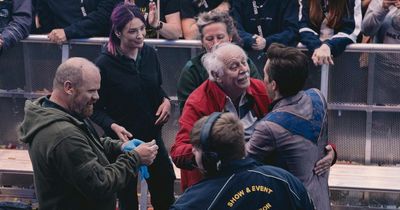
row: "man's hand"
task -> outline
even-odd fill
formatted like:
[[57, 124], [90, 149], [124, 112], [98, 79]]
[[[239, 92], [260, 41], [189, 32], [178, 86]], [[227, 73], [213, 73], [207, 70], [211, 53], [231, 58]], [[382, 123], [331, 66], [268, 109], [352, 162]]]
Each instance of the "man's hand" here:
[[0, 50], [2, 48], [4, 41], [1, 37], [0, 35]]
[[123, 127], [115, 123], [114, 123], [112, 124], [111, 125], [111, 129], [116, 133], [120, 140], [122, 140], [124, 142], [128, 141], [129, 139], [133, 137], [134, 136]]
[[64, 29], [53, 29], [48, 35], [48, 39], [49, 37], [50, 41], [56, 43], [60, 45], [64, 42], [67, 41], [66, 35]]
[[140, 144], [139, 146], [134, 149], [138, 154], [141, 160], [141, 163], [145, 165], [151, 165], [153, 162], [157, 154], [158, 147], [156, 144], [155, 140], [150, 141], [152, 142], [144, 143]]
[[262, 37], [256, 34], [254, 36], [253, 34], [253, 39], [255, 39], [255, 43], [252, 46], [253, 49], [256, 50], [263, 50], [266, 46], [266, 40]]
[[332, 59], [330, 47], [326, 44], [322, 44], [321, 47], [318, 48], [314, 50], [314, 52], [312, 56], [313, 63], [316, 65], [318, 65], [329, 64], [334, 65], [333, 59]]
[[331, 145], [327, 145], [325, 148], [326, 152], [326, 154], [322, 159], [317, 162], [315, 167], [314, 168], [314, 173], [320, 176], [329, 170], [333, 162], [335, 157], [335, 153]]
[[149, 6], [148, 22], [150, 26], [154, 28], [158, 27], [160, 20], [158, 12], [156, 3], [154, 1], [150, 1]]
[[171, 106], [170, 101], [166, 98], [164, 98], [164, 100], [162, 104], [159, 107], [156, 113], [156, 116], [159, 116], [155, 123], [155, 125], [161, 125], [167, 122], [169, 118], [170, 114]]

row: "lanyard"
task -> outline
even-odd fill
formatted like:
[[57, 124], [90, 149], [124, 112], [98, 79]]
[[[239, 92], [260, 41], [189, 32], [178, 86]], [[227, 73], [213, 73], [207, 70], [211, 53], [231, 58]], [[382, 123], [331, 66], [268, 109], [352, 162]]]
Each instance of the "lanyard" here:
[[200, 7], [204, 5], [204, 7], [206, 10], [209, 6], [206, 0], [202, 0], [204, 1], [200, 1], [198, 5], [198, 7]]
[[84, 17], [88, 16], [87, 15], [86, 10], [84, 6], [83, 0], [81, 0], [80, 8], [83, 16]]
[[252, 1], [253, 11], [255, 16], [257, 27], [258, 34], [262, 37], [264, 37], [263, 34], [262, 28], [261, 26], [260, 19], [259, 14], [260, 16], [258, 9], [263, 7], [266, 4], [264, 3], [263, 5], [259, 6], [257, 6], [256, 0], [254, 0]]

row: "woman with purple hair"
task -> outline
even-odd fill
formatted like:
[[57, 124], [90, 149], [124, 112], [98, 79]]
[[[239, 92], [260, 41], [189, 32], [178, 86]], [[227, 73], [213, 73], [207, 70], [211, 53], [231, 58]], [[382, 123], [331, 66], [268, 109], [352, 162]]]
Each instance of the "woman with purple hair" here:
[[[170, 103], [166, 94], [161, 87], [162, 80], [159, 61], [155, 50], [143, 42], [146, 32], [145, 20], [138, 7], [129, 3], [122, 3], [115, 7], [111, 16], [112, 27], [108, 43], [96, 61], [96, 65], [101, 69], [101, 87], [99, 91], [100, 99], [95, 106], [95, 111], [92, 119], [104, 129], [106, 135], [126, 141], [133, 137], [147, 142], [155, 139], [159, 148], [157, 156], [153, 163], [149, 168], [150, 177], [147, 181], [151, 195], [152, 204], [155, 210], [167, 209], [174, 202], [173, 187], [175, 176], [169, 157], [161, 136], [161, 126], [168, 121], [170, 113]], [[137, 192], [137, 180], [132, 180], [127, 189], [119, 193], [120, 209], [138, 209]]]

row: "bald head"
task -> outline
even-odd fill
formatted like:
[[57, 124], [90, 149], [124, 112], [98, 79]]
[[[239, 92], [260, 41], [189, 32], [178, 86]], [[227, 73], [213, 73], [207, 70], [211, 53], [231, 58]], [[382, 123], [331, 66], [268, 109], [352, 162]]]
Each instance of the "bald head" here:
[[84, 75], [95, 72], [98, 73], [99, 71], [98, 67], [96, 66], [90, 61], [84, 58], [76, 57], [72, 57], [67, 60], [58, 67], [53, 81], [53, 90], [59, 89], [63, 89], [64, 87], [65, 82], [68, 81], [75, 87], [81, 87], [84, 79]]
[[93, 63], [86, 59], [85, 58], [74, 58], [70, 58], [58, 67], [53, 83], [53, 91], [49, 99], [66, 109], [70, 113], [84, 118], [90, 116], [93, 111], [93, 105], [99, 98], [98, 91], [100, 88], [100, 84], [101, 78], [99, 70]]

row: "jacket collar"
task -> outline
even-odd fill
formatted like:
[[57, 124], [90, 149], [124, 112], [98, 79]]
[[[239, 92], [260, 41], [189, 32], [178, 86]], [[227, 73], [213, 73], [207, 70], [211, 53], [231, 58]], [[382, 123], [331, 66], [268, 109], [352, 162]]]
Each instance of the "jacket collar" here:
[[224, 163], [225, 162], [221, 163], [221, 167], [219, 173], [217, 174], [223, 176], [227, 175], [254, 168], [262, 164], [260, 164], [260, 163], [251, 158], [247, 158], [249, 157], [246, 158], [232, 161]]
[[271, 105], [272, 109], [270, 111], [279, 109], [286, 106], [297, 103], [300, 101], [304, 94], [304, 91], [301, 91], [296, 94], [296, 95], [285, 97], [278, 99], [271, 103]]
[[210, 80], [207, 80], [206, 82], [208, 87], [205, 88], [207, 95], [208, 95], [214, 100], [215, 100], [217, 106], [218, 106], [216, 110], [222, 111], [224, 109], [225, 105], [226, 96], [227, 96], [223, 90], [214, 82]]
[[[210, 80], [207, 80], [206, 82], [208, 87], [205, 88], [207, 92], [207, 94], [211, 96], [217, 103], [219, 107], [218, 106], [218, 110], [222, 110], [224, 109], [227, 95], [226, 94], [216, 83]], [[250, 83], [250, 86], [246, 89], [246, 93], [245, 97], [251, 97], [252, 99], [256, 98], [253, 96], [258, 95], [256, 94], [254, 89], [250, 87], [251, 85]]]
[[54, 108], [64, 112], [72, 116], [78, 120], [82, 122], [84, 121], [84, 118], [81, 117], [76, 114], [73, 113], [69, 111], [63, 107], [56, 103], [52, 101], [50, 101], [50, 95], [43, 97], [42, 106], [45, 107]]

